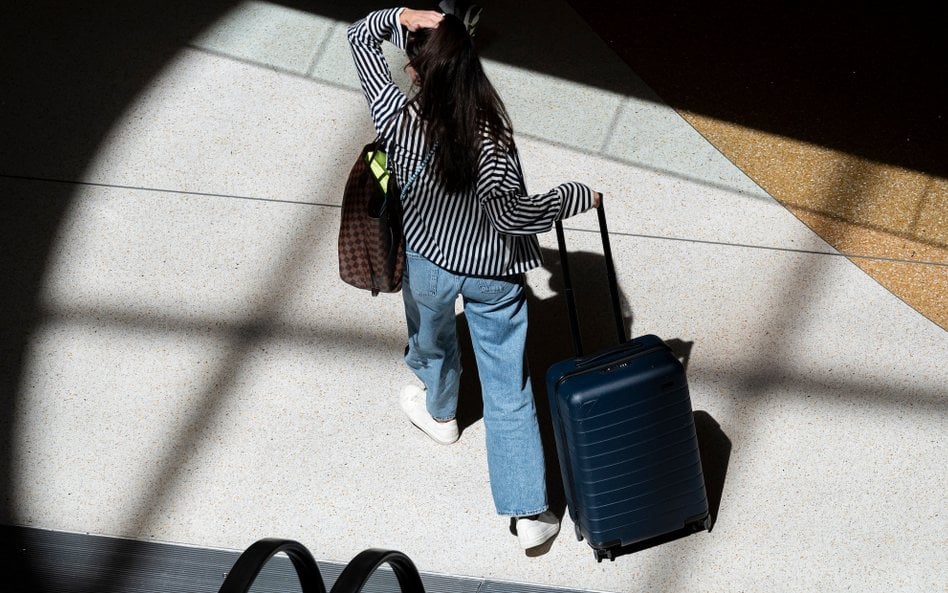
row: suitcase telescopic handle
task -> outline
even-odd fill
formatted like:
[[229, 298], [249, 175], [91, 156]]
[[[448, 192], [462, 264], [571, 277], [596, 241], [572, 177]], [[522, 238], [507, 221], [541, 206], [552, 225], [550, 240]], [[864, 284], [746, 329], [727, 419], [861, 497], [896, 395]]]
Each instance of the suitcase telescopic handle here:
[[[611, 301], [613, 315], [619, 343], [626, 343], [626, 336], [620, 301], [616, 273], [608, 233], [603, 201], [602, 199], [597, 209], [598, 219]], [[562, 221], [556, 220], [555, 225], [564, 285], [564, 296], [566, 297], [569, 321], [575, 350], [577, 356], [583, 356], [583, 349], [579, 326], [577, 310], [569, 267], [568, 258]]]

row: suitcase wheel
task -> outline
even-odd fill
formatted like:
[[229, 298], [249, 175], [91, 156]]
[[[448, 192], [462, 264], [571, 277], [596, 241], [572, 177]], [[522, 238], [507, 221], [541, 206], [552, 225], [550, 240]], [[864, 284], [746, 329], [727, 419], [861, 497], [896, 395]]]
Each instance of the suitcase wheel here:
[[603, 550], [599, 549], [594, 549], [595, 556], [598, 563], [601, 563], [603, 559], [607, 558], [611, 561], [615, 561], [615, 551], [611, 548]]
[[578, 541], [583, 541], [584, 538], [581, 532], [579, 525], [574, 523], [574, 530], [576, 537]]
[[703, 519], [690, 524], [692, 531], [696, 533], [702, 531], [711, 531], [712, 521], [710, 514]]

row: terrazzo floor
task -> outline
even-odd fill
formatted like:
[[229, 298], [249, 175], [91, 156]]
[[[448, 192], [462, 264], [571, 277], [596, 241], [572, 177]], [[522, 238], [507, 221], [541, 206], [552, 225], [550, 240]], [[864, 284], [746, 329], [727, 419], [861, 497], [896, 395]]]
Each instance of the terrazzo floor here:
[[[0, 143], [0, 187], [5, 199], [2, 260], [7, 281], [3, 359], [0, 523], [238, 550], [266, 536], [297, 539], [320, 560], [346, 562], [365, 547], [399, 548], [425, 572], [597, 591], [936, 591], [946, 587], [945, 452], [948, 338], [944, 329], [944, 201], [937, 182], [926, 185], [918, 209], [933, 235], [911, 234], [935, 255], [868, 259], [871, 265], [934, 271], [919, 294], [929, 293], [933, 308], [863, 272], [852, 249], [804, 215], [781, 190], [782, 161], [760, 174], [740, 153], [748, 136], [713, 131], [712, 120], [670, 105], [625, 60], [564, 1], [482, 2], [485, 66], [511, 111], [530, 187], [537, 191], [574, 178], [604, 192], [627, 322], [633, 335], [655, 333], [672, 342], [686, 360], [715, 517], [714, 529], [598, 564], [565, 517], [561, 534], [543, 554], [525, 555], [491, 504], [476, 381], [469, 359], [460, 412], [462, 439], [450, 447], [434, 445], [402, 417], [394, 394], [410, 378], [399, 357], [405, 340], [399, 297], [362, 295], [336, 279], [335, 238], [345, 174], [372, 130], [344, 41], [345, 26], [377, 3], [289, 2], [117, 3], [91, 10], [54, 3], [22, 7], [2, 24], [8, 84], [0, 92], [9, 142]], [[542, 421], [545, 417], [542, 374], [552, 362], [570, 355], [553, 236], [540, 237], [548, 263], [528, 276], [532, 327], [529, 348]], [[567, 225], [590, 349], [610, 343], [595, 216], [570, 218]], [[839, 223], [898, 237], [901, 231], [810, 209]], [[554, 510], [564, 512], [554, 470], [549, 483]], [[915, 184], [902, 162], [891, 187]]]

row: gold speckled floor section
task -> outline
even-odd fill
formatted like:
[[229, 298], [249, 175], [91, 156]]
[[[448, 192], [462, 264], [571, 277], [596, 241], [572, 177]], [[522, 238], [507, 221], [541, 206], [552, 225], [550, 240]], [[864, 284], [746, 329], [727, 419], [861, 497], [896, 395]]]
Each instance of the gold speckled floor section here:
[[733, 162], [814, 231], [896, 295], [943, 328], [948, 328], [948, 180], [893, 166], [877, 163], [841, 152], [682, 111], [681, 115]]

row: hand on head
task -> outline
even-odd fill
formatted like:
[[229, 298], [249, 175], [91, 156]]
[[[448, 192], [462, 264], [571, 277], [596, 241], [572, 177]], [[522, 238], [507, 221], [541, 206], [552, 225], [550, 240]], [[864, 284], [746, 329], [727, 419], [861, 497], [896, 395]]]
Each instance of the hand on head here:
[[437, 28], [445, 16], [441, 13], [436, 11], [422, 10], [415, 10], [406, 8], [399, 16], [400, 23], [412, 32], [425, 28]]

